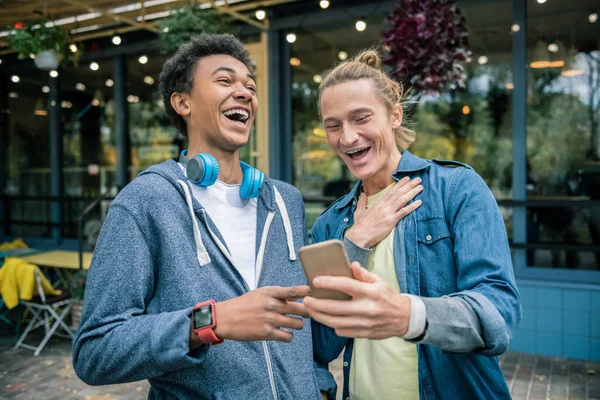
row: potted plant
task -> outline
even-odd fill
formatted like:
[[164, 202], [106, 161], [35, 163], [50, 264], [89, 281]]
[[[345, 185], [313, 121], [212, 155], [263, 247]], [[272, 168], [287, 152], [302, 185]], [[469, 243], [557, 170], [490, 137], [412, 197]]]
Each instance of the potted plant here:
[[34, 62], [39, 69], [46, 70], [50, 70], [57, 69], [61, 61], [65, 61], [69, 59], [75, 62], [78, 54], [68, 52], [69, 36], [67, 31], [46, 18], [40, 18], [39, 20], [27, 23], [18, 22], [13, 25], [13, 29], [8, 37], [8, 46], [17, 53], [19, 59], [24, 59], [28, 57], [32, 54], [35, 55]]
[[163, 33], [158, 36], [158, 47], [162, 53], [173, 53], [182, 45], [189, 42], [192, 37], [204, 33], [216, 34], [219, 33], [228, 33], [232, 31], [232, 27], [231, 18], [220, 14], [212, 8], [208, 9], [201, 9], [193, 1], [191, 4], [174, 12], [168, 17], [157, 23]]
[[78, 270], [72, 277], [70, 286], [72, 298], [71, 321], [71, 326], [74, 331], [78, 329], [81, 318], [83, 304], [87, 275], [87, 271], [83, 270]]

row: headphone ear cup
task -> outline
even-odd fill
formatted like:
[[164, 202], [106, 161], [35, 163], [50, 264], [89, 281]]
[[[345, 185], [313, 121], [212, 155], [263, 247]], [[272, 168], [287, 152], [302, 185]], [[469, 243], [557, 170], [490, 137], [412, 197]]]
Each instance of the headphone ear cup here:
[[254, 168], [249, 167], [244, 170], [242, 182], [240, 190], [240, 197], [247, 200], [251, 198], [253, 189]]
[[200, 157], [196, 156], [190, 159], [189, 159], [186, 165], [186, 175], [189, 180], [193, 183], [197, 185], [201, 185], [202, 180], [205, 174], [205, 168], [204, 161]]
[[258, 197], [264, 181], [264, 174], [260, 171], [251, 167], [249, 167], [244, 170], [242, 184], [240, 190], [240, 197], [244, 199], [249, 199]]
[[200, 154], [199, 156], [203, 159], [205, 167], [205, 173], [204, 178], [201, 183], [201, 186], [210, 186], [214, 184], [217, 180], [219, 173], [219, 167], [218, 163], [216, 159], [213, 155], [209, 154]]
[[211, 154], [198, 154], [189, 160], [186, 167], [186, 174], [189, 180], [202, 187], [212, 186], [216, 181], [218, 176], [219, 168], [217, 161]]
[[258, 197], [260, 194], [264, 182], [265, 176], [263, 172], [259, 170], [255, 169], [255, 174], [256, 174], [255, 179], [254, 192], [254, 196], [252, 197]]

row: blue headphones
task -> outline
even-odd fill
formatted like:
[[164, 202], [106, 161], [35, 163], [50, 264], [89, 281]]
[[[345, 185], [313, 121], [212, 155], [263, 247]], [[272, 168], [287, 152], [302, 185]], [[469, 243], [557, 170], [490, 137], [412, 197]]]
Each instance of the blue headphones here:
[[[212, 186], [217, 180], [219, 172], [219, 167], [216, 158], [210, 154], [202, 153], [190, 158], [187, 157], [187, 150], [183, 150], [178, 161], [186, 167], [186, 174], [188, 179], [195, 184], [204, 187]], [[240, 165], [243, 172], [243, 177], [240, 192], [240, 197], [244, 199], [249, 199], [258, 197], [262, 188], [264, 181], [264, 174], [260, 171], [252, 167], [245, 163], [240, 161]]]

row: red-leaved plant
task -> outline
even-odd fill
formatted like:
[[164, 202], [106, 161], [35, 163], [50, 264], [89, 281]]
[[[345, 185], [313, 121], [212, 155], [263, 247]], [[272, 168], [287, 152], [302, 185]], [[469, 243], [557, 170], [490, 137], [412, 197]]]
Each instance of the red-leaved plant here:
[[389, 53], [384, 60], [385, 64], [391, 66], [393, 76], [410, 88], [413, 95], [436, 94], [448, 89], [465, 86], [466, 76], [462, 63], [467, 61], [470, 55], [468, 36], [465, 19], [453, 0], [400, 0], [398, 4], [386, 19], [386, 28], [382, 33], [385, 46], [389, 49]]

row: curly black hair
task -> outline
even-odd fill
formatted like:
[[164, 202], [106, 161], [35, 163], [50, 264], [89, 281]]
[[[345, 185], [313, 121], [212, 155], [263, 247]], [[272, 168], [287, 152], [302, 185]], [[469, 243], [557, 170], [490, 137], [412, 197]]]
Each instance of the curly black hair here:
[[167, 115], [173, 124], [183, 135], [187, 136], [187, 126], [185, 120], [173, 108], [170, 101], [172, 93], [188, 93], [193, 89], [195, 72], [199, 59], [212, 55], [228, 55], [240, 61], [252, 72], [253, 68], [249, 53], [237, 38], [229, 34], [202, 34], [191, 38], [190, 42], [181, 46], [172, 57], [165, 62], [159, 78], [161, 95]]

